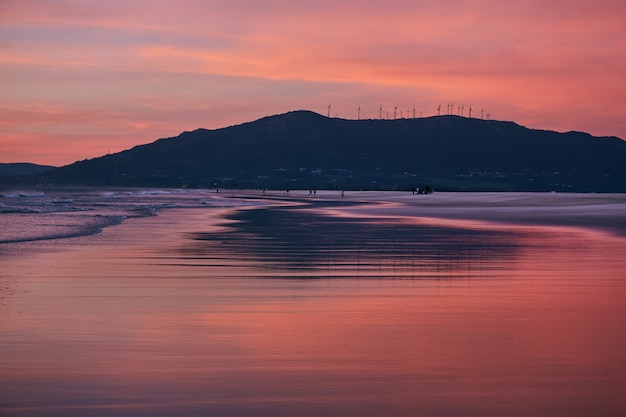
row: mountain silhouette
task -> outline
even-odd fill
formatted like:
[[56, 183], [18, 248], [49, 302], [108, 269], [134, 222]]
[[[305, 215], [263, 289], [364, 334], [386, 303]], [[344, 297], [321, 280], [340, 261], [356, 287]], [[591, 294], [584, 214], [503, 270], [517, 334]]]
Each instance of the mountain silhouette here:
[[526, 128], [515, 123], [447, 115], [412, 119], [384, 120], [350, 120], [326, 117], [310, 111], [293, 111], [230, 127], [214, 130], [200, 129], [117, 153], [76, 163], [43, 173], [29, 180], [48, 184], [83, 185], [143, 186], [293, 189], [349, 189], [398, 190], [429, 186], [439, 190], [462, 190], [610, 192], [626, 192], [626, 142], [616, 137], [596, 137], [580, 132], [561, 133]]
[[0, 163], [0, 178], [16, 176], [37, 174], [54, 168], [55, 167], [44, 165], [40, 165], [29, 163]]

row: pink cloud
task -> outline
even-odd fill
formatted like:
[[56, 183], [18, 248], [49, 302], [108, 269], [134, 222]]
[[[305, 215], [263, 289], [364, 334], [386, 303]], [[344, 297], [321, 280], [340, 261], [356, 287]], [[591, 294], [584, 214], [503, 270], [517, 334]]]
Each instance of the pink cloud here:
[[[0, 144], [9, 143], [14, 132], [106, 133], [105, 143], [123, 137], [128, 145], [198, 127], [219, 127], [294, 108], [308, 108], [324, 113], [329, 100], [339, 116], [352, 117], [359, 102], [372, 110], [369, 115], [374, 118], [380, 105], [423, 109], [424, 115], [433, 115], [438, 102], [452, 100], [490, 109], [495, 117], [561, 130], [587, 130], [594, 134], [626, 136], [624, 121], [626, 57], [626, 4], [620, 1], [590, 2], [524, 0], [515, 3], [486, 0], [439, 2], [392, 1], [383, 4], [369, 0], [336, 2], [250, 1], [75, 1], [1, 2], [0, 85], [4, 95], [0, 98]], [[31, 113], [42, 102], [48, 113]], [[133, 126], [143, 133], [132, 140]], [[28, 148], [24, 146], [24, 158], [28, 159]]]

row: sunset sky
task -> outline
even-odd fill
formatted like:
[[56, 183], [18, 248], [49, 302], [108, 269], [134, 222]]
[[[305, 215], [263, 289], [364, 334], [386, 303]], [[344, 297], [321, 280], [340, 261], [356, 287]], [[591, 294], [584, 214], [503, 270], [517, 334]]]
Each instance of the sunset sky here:
[[27, 162], [62, 165], [115, 152], [198, 128], [219, 128], [297, 109], [309, 109], [325, 115], [330, 102], [332, 116], [356, 119], [359, 104], [362, 118], [378, 118], [380, 105], [392, 114], [395, 105], [399, 111], [434, 116], [441, 102], [444, 114], [449, 101], [473, 109], [474, 118], [491, 112], [491, 119], [511, 120], [529, 127], [561, 131], [578, 130], [597, 135], [613, 135], [626, 139], [626, 3], [622, 0], [519, 0], [515, 2], [496, 0], [319, 0], [315, 1], [281, 0], [0, 0], [0, 162]]

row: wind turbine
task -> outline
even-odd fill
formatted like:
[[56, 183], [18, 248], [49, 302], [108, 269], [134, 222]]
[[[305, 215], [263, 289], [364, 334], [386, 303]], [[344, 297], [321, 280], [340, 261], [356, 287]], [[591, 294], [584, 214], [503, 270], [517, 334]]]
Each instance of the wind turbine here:
[[398, 105], [394, 106], [394, 121], [396, 118], [397, 114], [397, 110], [398, 106], [396, 106]]
[[331, 105], [330, 101], [329, 104], [327, 108], [328, 110], [327, 117], [330, 118]]
[[470, 104], [469, 111], [469, 118], [473, 117], [472, 116], [472, 108]]
[[359, 106], [357, 110], [358, 118], [358, 120], [360, 120], [360, 116], [361, 108], [359, 103]]
[[438, 116], [440, 116], [441, 106], [441, 102], [437, 108], [438, 114]]
[[382, 105], [381, 103], [379, 110], [379, 119], [382, 120], [382, 114], [383, 110]]
[[461, 108], [461, 116], [464, 116], [464, 105], [462, 105]]
[[481, 121], [484, 117], [483, 118], [484, 109], [481, 109]]

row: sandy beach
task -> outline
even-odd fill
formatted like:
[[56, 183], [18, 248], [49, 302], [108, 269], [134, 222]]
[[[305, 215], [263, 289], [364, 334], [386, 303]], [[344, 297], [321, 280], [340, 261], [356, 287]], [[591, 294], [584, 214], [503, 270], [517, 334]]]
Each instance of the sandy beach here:
[[[392, 217], [464, 220], [521, 225], [560, 226], [589, 228], [626, 236], [626, 194], [580, 194], [558, 193], [436, 193], [429, 195], [415, 195], [409, 192], [345, 192], [329, 191], [321, 191], [314, 196], [313, 201], [321, 199], [356, 204], [349, 207], [332, 208], [328, 214], [362, 217]], [[290, 198], [299, 197], [310, 198], [308, 191], [293, 191], [288, 194]]]
[[[220, 207], [165, 208], [148, 217], [130, 218], [95, 235], [14, 244], [0, 256], [0, 356], [0, 415], [5, 416], [153, 416], [164, 415], [339, 416], [411, 416], [415, 415], [514, 416], [622, 416], [626, 411], [626, 371], [625, 300], [626, 240], [623, 236], [626, 198], [622, 195], [489, 194], [436, 194], [331, 192], [220, 192]], [[228, 207], [230, 196], [249, 202], [248, 206]]]

